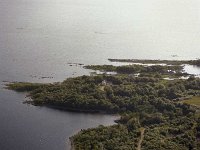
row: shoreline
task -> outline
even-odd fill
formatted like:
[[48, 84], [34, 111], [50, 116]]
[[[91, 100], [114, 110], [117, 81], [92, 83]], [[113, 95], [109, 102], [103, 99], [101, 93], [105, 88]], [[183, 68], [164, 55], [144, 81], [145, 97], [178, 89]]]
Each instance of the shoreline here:
[[74, 142], [72, 137], [69, 137], [69, 141], [71, 146], [70, 150], [75, 150], [75, 149], [74, 146], [75, 148]]
[[115, 59], [109, 58], [108, 61], [113, 62], [117, 62], [132, 63], [150, 64], [159, 64], [174, 65], [181, 65], [185, 64], [192, 65], [200, 66], [200, 59], [192, 60], [176, 60], [178, 59], [169, 60], [153, 59]]
[[[101, 111], [95, 110], [86, 110], [82, 109], [70, 108], [60, 106], [50, 105], [41, 105], [41, 108], [42, 107], [46, 107], [56, 109], [65, 111], [74, 112], [81, 113], [79, 112], [84, 113], [88, 113], [103, 114], [115, 114], [113, 113], [109, 113]], [[40, 105], [36, 105], [36, 106], [40, 106]]]
[[[63, 82], [52, 84], [24, 83], [15, 83], [7, 84], [8, 89], [20, 92], [27, 91], [31, 100], [25, 102], [37, 106], [44, 107], [66, 111], [81, 113], [106, 114], [112, 114], [118, 116], [118, 119], [114, 120], [112, 126], [115, 123], [121, 123], [118, 121], [126, 121], [120, 131], [123, 133], [125, 128], [129, 129], [129, 122], [134, 122], [132, 114], [143, 111], [149, 112], [151, 110], [161, 114], [166, 113], [159, 109], [161, 106], [169, 112], [175, 112], [179, 109], [187, 109], [187, 111], [192, 113], [194, 111], [190, 107], [184, 104], [179, 106], [177, 103], [181, 99], [194, 94], [198, 95], [198, 91], [200, 79], [193, 77], [186, 80], [180, 80], [179, 82], [175, 80], [163, 80], [165, 76], [173, 77], [182, 74], [183, 67], [179, 65], [183, 64], [179, 62], [180, 64], [176, 66], [154, 66], [146, 67], [135, 65], [137, 66], [125, 66], [116, 68], [115, 66], [109, 65], [91, 65], [89, 69], [98, 70], [102, 69], [109, 70], [118, 70], [118, 75], [81, 76], [79, 77], [66, 79]], [[80, 143], [84, 146], [85, 142], [77, 142], [76, 135], [78, 135], [81, 140], [81, 134], [85, 134], [80, 127], [80, 132], [75, 133], [69, 137], [69, 147], [71, 144], [71, 150], [78, 148]], [[146, 116], [149, 121], [148, 125], [151, 126], [152, 119], [158, 119], [158, 124], [162, 123], [166, 119], [160, 115], [155, 116], [155, 112]], [[90, 131], [96, 132], [99, 127], [94, 127], [89, 130], [85, 129], [83, 130], [88, 130], [88, 134], [93, 142], [93, 134], [90, 135]], [[140, 77], [131, 77], [136, 72], [143, 73]], [[115, 126], [110, 127], [106, 129], [107, 135]], [[119, 118], [123, 115], [122, 112], [127, 113], [123, 118]], [[179, 117], [184, 117], [182, 112]], [[143, 126], [147, 125], [143, 120]], [[159, 60], [151, 60], [155, 62]], [[135, 93], [131, 91], [134, 89]], [[169, 127], [174, 126], [170, 124]], [[174, 88], [174, 90], [168, 90]], [[173, 100], [177, 98], [177, 101]], [[196, 83], [194, 87], [194, 82]], [[102, 86], [104, 87], [102, 91]], [[95, 134], [98, 135], [98, 132]], [[145, 101], [141, 100], [145, 99]]]

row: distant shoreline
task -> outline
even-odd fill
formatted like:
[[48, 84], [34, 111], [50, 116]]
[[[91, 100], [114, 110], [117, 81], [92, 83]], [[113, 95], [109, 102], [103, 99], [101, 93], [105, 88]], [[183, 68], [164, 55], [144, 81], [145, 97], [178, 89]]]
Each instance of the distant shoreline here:
[[115, 59], [109, 58], [108, 60], [111, 62], [119, 62], [134, 63], [149, 64], [159, 64], [174, 65], [178, 65], [187, 64], [200, 66], [200, 59], [192, 60], [166, 60], [154, 59], [156, 60], [152, 59]]

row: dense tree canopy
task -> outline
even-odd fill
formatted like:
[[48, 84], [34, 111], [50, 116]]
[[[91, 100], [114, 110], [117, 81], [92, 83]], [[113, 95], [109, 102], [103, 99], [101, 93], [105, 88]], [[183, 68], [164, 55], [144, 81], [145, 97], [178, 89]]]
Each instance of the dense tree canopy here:
[[[42, 105], [77, 111], [101, 112], [112, 113], [119, 113], [121, 116], [116, 125], [108, 127], [100, 126], [94, 129], [83, 130], [71, 138], [74, 148], [78, 150], [99, 150], [103, 149], [110, 150], [136, 150], [140, 147], [145, 150], [169, 150], [167, 149], [181, 150], [200, 149], [200, 145], [199, 141], [200, 137], [200, 116], [198, 108], [182, 103], [182, 100], [194, 96], [199, 96], [200, 92], [200, 79], [192, 77], [186, 80], [179, 79], [171, 80], [166, 80], [162, 77], [176, 76], [182, 74], [182, 66], [157, 66], [145, 67], [140, 65], [122, 66], [117, 67], [103, 65], [105, 66], [88, 66], [87, 68], [98, 70], [111, 71], [116, 71], [117, 75], [106, 75], [84, 76], [73, 78], [69, 78], [60, 83], [47, 84], [21, 83], [13, 83], [8, 85], [8, 88], [18, 91], [28, 91], [34, 105]], [[140, 76], [135, 76], [134, 73], [140, 73]]]

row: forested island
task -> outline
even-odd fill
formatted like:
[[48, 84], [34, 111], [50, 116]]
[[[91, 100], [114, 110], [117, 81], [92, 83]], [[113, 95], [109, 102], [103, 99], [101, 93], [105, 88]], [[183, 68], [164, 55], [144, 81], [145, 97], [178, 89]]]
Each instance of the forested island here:
[[[160, 65], [152, 61], [145, 62], [157, 64], [155, 65], [147, 66], [135, 64], [122, 66], [102, 65], [83, 66], [87, 69], [97, 70], [105, 72], [114, 72], [117, 74], [97, 74], [90, 76], [85, 76], [69, 78], [62, 82], [45, 84], [37, 83], [24, 83], [18, 82], [7, 84], [7, 88], [20, 92], [28, 92], [32, 104], [41, 106], [45, 106], [75, 111], [92, 112], [120, 114], [121, 118], [117, 120], [117, 124], [109, 127], [101, 126], [92, 129], [82, 130], [71, 138], [73, 149], [78, 150], [142, 150], [167, 150], [171, 149], [176, 150], [196, 150], [200, 149], [200, 111], [199, 107], [200, 95], [200, 79], [188, 74], [183, 71], [183, 61], [169, 62], [165, 65]], [[188, 61], [193, 65], [198, 65], [198, 61]], [[182, 76], [187, 76], [189, 79], [181, 79]], [[174, 80], [167, 80], [164, 78], [170, 78]]]

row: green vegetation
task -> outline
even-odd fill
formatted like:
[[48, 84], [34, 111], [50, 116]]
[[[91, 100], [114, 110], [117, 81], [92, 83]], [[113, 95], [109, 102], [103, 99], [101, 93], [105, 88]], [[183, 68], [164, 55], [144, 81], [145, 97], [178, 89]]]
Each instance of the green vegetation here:
[[36, 89], [45, 87], [46, 85], [45, 84], [37, 83], [32, 83], [18, 82], [12, 82], [14, 83], [7, 84], [7, 88], [13, 90], [20, 92], [25, 92], [32, 91]]
[[[146, 101], [151, 101], [155, 99], [159, 99], [178, 100], [191, 95], [198, 95], [200, 87], [200, 79], [195, 79], [190, 78], [187, 80], [178, 80], [168, 81], [151, 77], [135, 77], [127, 75], [118, 75], [112, 76], [101, 75], [97, 76], [85, 76], [74, 78], [70, 78], [61, 83], [50, 84], [46, 84], [16, 83], [12, 83], [8, 85], [9, 89], [13, 89], [17, 91], [30, 91], [30, 95], [35, 105], [46, 105], [60, 107], [67, 109], [74, 110], [92, 111], [112, 113], [131, 111], [140, 111], [136, 109], [140, 103], [143, 108], [149, 105], [143, 106]], [[150, 107], [150, 111], [152, 111], [151, 105]]]
[[95, 129], [90, 129], [81, 131], [76, 135], [72, 137], [75, 149], [80, 150], [96, 149], [97, 150], [105, 149], [112, 150], [136, 150], [140, 149], [149, 150], [181, 150], [200, 149], [199, 137], [200, 133], [200, 122], [199, 124], [200, 118], [194, 116], [194, 110], [187, 105], [177, 105], [174, 109], [170, 111], [166, 111], [158, 113], [149, 113], [143, 112], [138, 114], [132, 113], [127, 114], [122, 116], [119, 124], [114, 126], [106, 127], [101, 126]]
[[195, 97], [195, 96], [191, 98], [186, 100], [183, 100], [184, 103], [193, 105], [200, 106], [200, 97]]
[[114, 62], [121, 62], [134, 63], [149, 64], [162, 64], [173, 65], [177, 65], [188, 64], [193, 65], [200, 66], [200, 59], [194, 60], [156, 60], [140, 59], [108, 59], [109, 61]]
[[[181, 102], [183, 100], [189, 97], [197, 98], [200, 94], [200, 79], [192, 77], [186, 80], [179, 79], [171, 80], [164, 80], [163, 77], [169, 77], [182, 75], [182, 67], [178, 65], [176, 66], [146, 66], [138, 65], [120, 66], [118, 67], [107, 65], [101, 66], [85, 66], [89, 69], [108, 71], [114, 71], [118, 73], [115, 75], [108, 75], [84, 76], [73, 78], [69, 78], [60, 83], [48, 84], [20, 83], [12, 83], [7, 85], [9, 89], [12, 89], [18, 91], [28, 91], [34, 105], [48, 106], [80, 111], [115, 113], [119, 113], [121, 117], [117, 122], [117, 124], [109, 127], [99, 126], [98, 128], [83, 130], [71, 138], [74, 150], [141, 150], [166, 150], [170, 149], [179, 150], [196, 150], [200, 149], [200, 117], [199, 108]], [[133, 74], [139, 73], [138, 78]]]
[[185, 76], [189, 75], [187, 73], [183, 73], [183, 66], [179, 65], [171, 66], [166, 66], [156, 65], [152, 66], [134, 65], [127, 65], [121, 66], [103, 65], [88, 65], [90, 66], [85, 66], [86, 69], [99, 70], [105, 72], [116, 72], [119, 74], [135, 74], [140, 73], [140, 76], [149, 76], [158, 78], [171, 77], [178, 77]]
[[74, 149], [81, 150], [98, 150], [107, 149], [112, 150], [119, 149], [117, 150], [126, 149], [135, 149], [137, 146], [137, 137], [140, 135], [139, 130], [134, 130], [130, 135], [127, 128], [123, 125], [119, 125], [121, 124], [112, 126], [108, 127], [100, 126], [98, 128], [94, 129], [83, 130], [73, 137], [70, 139], [73, 139], [73, 142], [75, 146]]
[[200, 66], [200, 59], [196, 60], [190, 60], [188, 64], [193, 65]]

